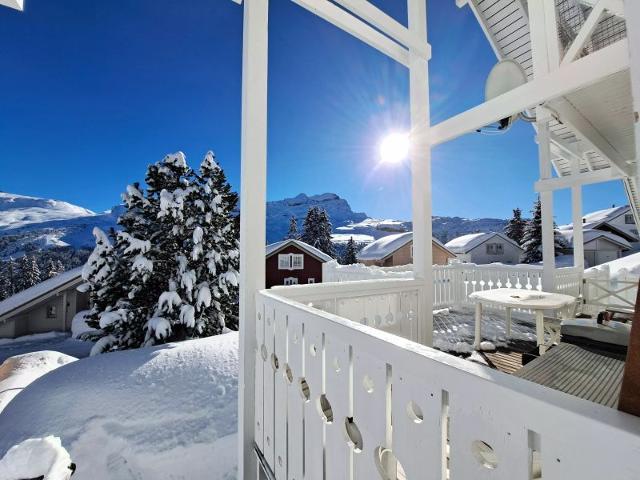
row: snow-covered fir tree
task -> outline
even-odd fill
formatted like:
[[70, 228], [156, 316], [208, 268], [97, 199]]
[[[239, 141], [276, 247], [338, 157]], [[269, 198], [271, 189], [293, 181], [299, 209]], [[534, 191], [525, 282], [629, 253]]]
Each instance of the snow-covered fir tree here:
[[[523, 263], [537, 263], [543, 260], [542, 247], [542, 221], [541, 202], [539, 197], [534, 203], [532, 211], [532, 218], [526, 222], [521, 246], [524, 250], [523, 259]], [[560, 254], [562, 249], [567, 247], [563, 237], [557, 230], [555, 222], [554, 223], [554, 250], [556, 256]]]
[[146, 174], [147, 191], [143, 192], [138, 184], [130, 185], [123, 197], [126, 211], [118, 221], [123, 230], [113, 235], [111, 241], [101, 232], [96, 232], [96, 247], [85, 268], [84, 275], [89, 291], [101, 301], [94, 309], [91, 316], [104, 335], [97, 343], [94, 352], [129, 348], [220, 333], [227, 326], [237, 326], [237, 309], [239, 254], [236, 223], [232, 213], [237, 203], [237, 198], [211, 152], [206, 155], [197, 173], [188, 167], [184, 156], [180, 151], [149, 167]]
[[46, 274], [46, 278], [52, 278], [56, 276], [65, 271], [63, 264], [60, 260], [56, 260], [50, 259], [47, 263]]
[[11, 296], [15, 293], [15, 263], [11, 257], [8, 261], [0, 261], [0, 300], [3, 300]]
[[41, 282], [41, 273], [37, 263], [35, 257], [31, 255], [24, 255], [20, 260], [19, 264], [20, 274], [19, 281], [20, 291], [31, 287]]
[[348, 240], [343, 256], [342, 254], [341, 263], [345, 265], [349, 265], [357, 263], [357, 252], [356, 245], [352, 237]]
[[291, 216], [289, 224], [289, 229], [287, 234], [285, 238], [285, 240], [294, 239], [299, 239], [299, 235], [298, 230], [296, 217], [295, 216]]
[[314, 206], [309, 209], [305, 218], [303, 228], [303, 232], [300, 238], [302, 241], [320, 250], [333, 258], [336, 256], [334, 247], [331, 238], [332, 226], [328, 214], [324, 209]]
[[513, 211], [513, 216], [508, 222], [504, 229], [504, 233], [510, 238], [515, 241], [519, 245], [521, 245], [523, 240], [524, 232], [527, 222], [522, 218], [522, 214], [520, 208], [514, 208]]

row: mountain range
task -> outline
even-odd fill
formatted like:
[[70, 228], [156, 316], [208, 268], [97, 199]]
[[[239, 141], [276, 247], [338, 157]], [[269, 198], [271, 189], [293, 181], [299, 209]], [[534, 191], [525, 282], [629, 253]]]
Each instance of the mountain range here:
[[[91, 232], [96, 225], [104, 230], [117, 227], [117, 218], [123, 211], [121, 204], [103, 213], [96, 213], [85, 208], [61, 201], [0, 192], [0, 258], [22, 255], [26, 251], [35, 251], [63, 247], [75, 249], [92, 248], [94, 240]], [[353, 236], [354, 240], [364, 243], [394, 233], [411, 230], [411, 222], [391, 219], [375, 219], [362, 212], [353, 212], [347, 200], [333, 193], [316, 195], [300, 194], [292, 198], [267, 202], [267, 241], [271, 243], [282, 239], [287, 233], [291, 216], [296, 217], [300, 230], [308, 209], [314, 205], [325, 209], [330, 217], [334, 228], [334, 242], [341, 243]], [[433, 235], [443, 241], [468, 233], [488, 231], [502, 231], [507, 220], [489, 218], [477, 219], [438, 216], [433, 218]]]

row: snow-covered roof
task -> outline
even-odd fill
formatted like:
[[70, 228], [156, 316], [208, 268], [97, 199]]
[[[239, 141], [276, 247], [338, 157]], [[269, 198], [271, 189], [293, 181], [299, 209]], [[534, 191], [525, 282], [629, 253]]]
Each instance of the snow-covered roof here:
[[19, 308], [38, 300], [44, 299], [56, 293], [61, 289], [67, 288], [71, 286], [75, 283], [81, 283], [82, 279], [81, 275], [82, 271], [82, 267], [78, 267], [73, 269], [59, 274], [34, 286], [24, 290], [0, 302], [0, 319], [10, 314]]
[[267, 258], [290, 245], [294, 245], [296, 246], [310, 255], [315, 257], [319, 260], [326, 262], [333, 260], [331, 257], [318, 249], [302, 241], [293, 239], [290, 239], [270, 244], [266, 246], [266, 256]]
[[[613, 233], [607, 231], [592, 229], [585, 229], [583, 232], [583, 243], [587, 243], [599, 238], [604, 238], [626, 249], [630, 249], [631, 245], [623, 238]], [[571, 247], [573, 244], [573, 230], [560, 230], [560, 232], [565, 239]]]
[[[583, 229], [591, 229], [612, 221], [622, 215], [630, 212], [630, 208], [627, 204], [623, 206], [614, 207], [593, 212], [583, 215]], [[570, 230], [573, 228], [573, 224], [571, 223], [558, 227], [562, 230]]]
[[[380, 260], [384, 259], [412, 241], [413, 232], [407, 232], [403, 233], [390, 235], [381, 238], [364, 247], [357, 255], [358, 260]], [[433, 237], [432, 242], [446, 250], [448, 249], [440, 242]]]
[[498, 232], [487, 232], [483, 233], [474, 233], [461, 236], [451, 240], [445, 244], [445, 247], [454, 253], [459, 254], [465, 254], [487, 241], [497, 236], [502, 240], [507, 242], [518, 248], [522, 248], [517, 243], [507, 236]]

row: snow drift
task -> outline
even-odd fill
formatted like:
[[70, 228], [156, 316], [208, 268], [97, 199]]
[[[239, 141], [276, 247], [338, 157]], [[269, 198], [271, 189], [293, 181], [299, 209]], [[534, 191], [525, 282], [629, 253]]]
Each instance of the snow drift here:
[[17, 396], [0, 415], [0, 457], [13, 446], [27, 439], [54, 435], [60, 438], [78, 468], [72, 479], [106, 480], [216, 479], [225, 480], [236, 478], [237, 416], [237, 381], [238, 367], [237, 336], [235, 332], [214, 337], [133, 350], [104, 354], [75, 362], [58, 369], [37, 380]]
[[7, 359], [0, 365], [0, 413], [18, 393], [34, 381], [45, 374], [61, 366], [77, 360], [76, 358], [65, 354], [53, 351], [40, 351], [14, 356]]

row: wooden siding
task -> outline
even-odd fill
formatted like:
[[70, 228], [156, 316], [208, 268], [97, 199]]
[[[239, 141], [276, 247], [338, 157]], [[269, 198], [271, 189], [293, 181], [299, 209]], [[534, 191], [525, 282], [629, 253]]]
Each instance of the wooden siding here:
[[[274, 253], [266, 259], [266, 287], [269, 288], [276, 285], [284, 285], [285, 278], [294, 277], [298, 279], [298, 284], [307, 284], [311, 278], [317, 283], [322, 282], [322, 266], [323, 262], [294, 245], [288, 245], [288, 246]], [[278, 255], [281, 254], [304, 254], [304, 268], [300, 270], [280, 270], [278, 267]]]

